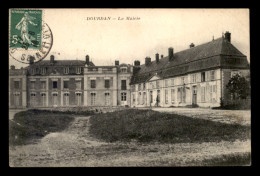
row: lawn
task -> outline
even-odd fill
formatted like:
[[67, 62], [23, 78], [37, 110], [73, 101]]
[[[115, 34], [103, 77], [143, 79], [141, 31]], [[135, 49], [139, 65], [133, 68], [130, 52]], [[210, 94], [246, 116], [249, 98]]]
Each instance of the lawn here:
[[68, 127], [70, 123], [74, 120], [74, 117], [65, 113], [55, 111], [37, 110], [30, 110], [26, 111], [20, 112], [16, 114], [15, 115], [13, 120], [9, 120], [9, 144], [12, 145], [21, 145], [30, 143], [34, 140], [35, 140], [39, 139], [52, 132], [56, 132], [61, 131]]
[[129, 109], [127, 110], [118, 111], [102, 114], [98, 114], [90, 118], [90, 133], [92, 136], [107, 142], [124, 141], [129, 142], [127, 141], [135, 140], [139, 142], [150, 142], [154, 141], [162, 143], [181, 143], [206, 142], [233, 141], [237, 139], [242, 140], [250, 139], [250, 127], [237, 124], [227, 124], [201, 119], [196, 119], [182, 115], [163, 113], [150, 110], [145, 110]]

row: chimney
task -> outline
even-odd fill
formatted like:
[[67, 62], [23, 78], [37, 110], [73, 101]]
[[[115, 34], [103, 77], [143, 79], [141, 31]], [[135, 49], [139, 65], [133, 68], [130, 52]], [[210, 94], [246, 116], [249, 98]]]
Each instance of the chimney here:
[[231, 33], [228, 31], [226, 31], [225, 35], [225, 39], [229, 42], [231, 43]]
[[139, 71], [141, 67], [140, 66], [140, 61], [139, 60], [135, 60], [134, 63], [133, 71], [133, 75], [134, 75]]
[[163, 57], [163, 55], [161, 55], [161, 60]]
[[196, 47], [195, 46], [192, 42], [190, 45], [190, 48]]
[[145, 60], [145, 64], [146, 66], [150, 64], [151, 62], [151, 58], [150, 57], [146, 57]]
[[139, 60], [135, 60], [134, 62], [134, 66], [140, 66], [140, 61]]
[[30, 65], [34, 63], [35, 58], [32, 56], [30, 56], [29, 61]]
[[85, 62], [88, 66], [89, 64], [89, 55], [86, 55], [86, 62]]
[[13, 65], [9, 66], [11, 67], [11, 70], [15, 70], [15, 66]]
[[54, 55], [51, 55], [50, 58], [50, 63], [54, 63]]
[[158, 64], [159, 60], [159, 54], [157, 53], [155, 55], [156, 61]]
[[173, 50], [174, 50], [171, 46], [168, 50], [168, 54], [169, 60], [173, 60]]
[[118, 66], [119, 66], [119, 61], [117, 60], [115, 60], [115, 65]]

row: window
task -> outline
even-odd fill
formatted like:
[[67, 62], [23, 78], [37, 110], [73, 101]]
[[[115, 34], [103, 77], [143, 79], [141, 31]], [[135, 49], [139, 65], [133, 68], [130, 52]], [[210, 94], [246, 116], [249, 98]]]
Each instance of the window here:
[[46, 106], [46, 95], [47, 94], [43, 93], [42, 92], [41, 97], [42, 106]]
[[96, 80], [91, 80], [91, 88], [96, 88]]
[[171, 99], [172, 105], [175, 101], [175, 89], [171, 89]]
[[147, 89], [146, 88], [146, 83], [143, 83], [143, 90]]
[[213, 85], [213, 92], [217, 93], [215, 92], [217, 92], [217, 88], [216, 85]]
[[239, 71], [231, 71], [231, 77], [232, 77], [238, 74], [238, 75], [242, 75], [241, 74]]
[[77, 106], [81, 106], [81, 93], [76, 93], [76, 102]]
[[166, 88], [165, 93], [165, 104], [168, 104], [168, 90]]
[[79, 90], [81, 89], [81, 81], [76, 81], [76, 89]]
[[205, 82], [205, 72], [202, 72], [201, 75], [201, 82]]
[[41, 89], [46, 89], [46, 82], [45, 81], [41, 81]]
[[57, 81], [53, 81], [53, 89], [57, 89]]
[[138, 87], [138, 91], [142, 90], [141, 89], [141, 84], [139, 84]]
[[64, 70], [64, 74], [68, 74], [69, 72], [69, 67], [65, 67]]
[[110, 105], [110, 94], [109, 93], [105, 93], [105, 104], [106, 106]]
[[196, 74], [192, 74], [191, 77], [191, 83], [196, 83]]
[[185, 84], [185, 77], [181, 77], [181, 84]]
[[69, 81], [64, 81], [64, 89], [68, 89], [69, 87]]
[[168, 87], [168, 80], [165, 80], [165, 87]]
[[156, 88], [160, 88], [159, 81], [156, 81]]
[[178, 88], [177, 97], [178, 102], [181, 102], [181, 88]]
[[186, 96], [185, 92], [185, 88], [184, 87], [182, 88], [178, 88], [177, 96], [178, 102], [185, 103]]
[[105, 104], [106, 106], [110, 105], [110, 94], [109, 93], [105, 93]]
[[69, 94], [68, 93], [64, 93], [64, 106], [68, 106], [69, 104]]
[[139, 104], [142, 104], [142, 93], [140, 91], [138, 95], [140, 96], [138, 96], [139, 102]]
[[185, 103], [186, 101], [186, 96], [185, 87], [183, 87], [182, 90], [182, 102]]
[[133, 100], [133, 104], [135, 104], [135, 93], [132, 94], [133, 99], [131, 100]]
[[146, 92], [143, 92], [143, 104], [146, 105]]
[[32, 75], [36, 74], [36, 69], [34, 68], [31, 69], [31, 73]]
[[214, 80], [215, 78], [215, 71], [210, 71], [210, 80]]
[[46, 74], [46, 72], [47, 68], [45, 67], [44, 67], [40, 69], [41, 73], [42, 74]]
[[36, 104], [36, 94], [35, 93], [31, 93], [31, 98], [30, 96], [31, 100], [30, 98], [30, 104], [31, 106], [35, 106]]
[[110, 88], [110, 81], [109, 80], [105, 80], [105, 88]]
[[126, 101], [126, 93], [124, 92], [122, 93], [121, 94], [121, 101]]
[[35, 89], [35, 81], [31, 81], [31, 89]]
[[91, 93], [91, 105], [95, 105], [96, 99], [96, 93]]
[[121, 90], [126, 90], [126, 80], [121, 80]]
[[124, 73], [128, 72], [127, 71], [127, 68], [121, 68], [121, 72]]
[[201, 101], [204, 102], [205, 102], [205, 87], [201, 87]]
[[171, 80], [171, 84], [173, 87], [175, 83], [175, 79], [173, 77]]
[[80, 74], [81, 72], [81, 67], [76, 67], [76, 74]]
[[14, 87], [15, 89], [19, 89], [20, 87], [20, 81], [14, 81]]

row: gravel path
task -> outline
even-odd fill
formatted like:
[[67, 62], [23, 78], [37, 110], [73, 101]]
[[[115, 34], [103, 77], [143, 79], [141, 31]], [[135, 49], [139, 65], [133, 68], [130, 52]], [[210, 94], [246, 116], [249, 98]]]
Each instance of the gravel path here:
[[89, 117], [76, 117], [75, 119], [68, 129], [62, 132], [55, 133], [51, 133], [44, 137], [36, 144], [25, 145], [23, 146], [10, 147], [9, 154], [9, 162], [11, 167], [68, 167], [115, 166], [176, 166], [199, 165], [203, 162], [204, 159], [208, 159], [225, 154], [235, 154], [251, 152], [251, 141], [236, 141], [232, 142], [224, 141], [216, 143], [215, 142], [205, 143], [190, 143], [168, 144], [161, 144], [157, 143], [149, 144], [141, 144], [134, 141], [130, 143], [108, 143], [99, 141], [91, 137], [88, 132], [89, 128]]

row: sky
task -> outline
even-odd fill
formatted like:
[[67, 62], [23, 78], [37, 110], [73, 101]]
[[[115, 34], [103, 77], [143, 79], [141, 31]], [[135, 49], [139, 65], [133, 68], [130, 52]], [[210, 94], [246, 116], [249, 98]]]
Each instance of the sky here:
[[[167, 57], [168, 47], [173, 47], [175, 52], [181, 51], [189, 48], [190, 43], [197, 45], [212, 41], [213, 37], [216, 39], [222, 36], [222, 33], [228, 31], [231, 33], [231, 43], [244, 54], [245, 54], [250, 62], [250, 52], [249, 13], [249, 9], [44, 9], [43, 19], [49, 26], [53, 34], [53, 45], [50, 52], [43, 60], [50, 60], [50, 55], [54, 55], [56, 60], [85, 60], [85, 56], [89, 55], [91, 60], [96, 65], [114, 65], [114, 60], [119, 60], [120, 63], [133, 64], [134, 60], [140, 60], [142, 65], [147, 56], [154, 60], [156, 52]], [[10, 58], [9, 65], [14, 65], [18, 68], [27, 66], [29, 64], [24, 64]], [[112, 18], [110, 20], [90, 20], [94, 17]], [[126, 20], [127, 17], [134, 17], [139, 20]]]

